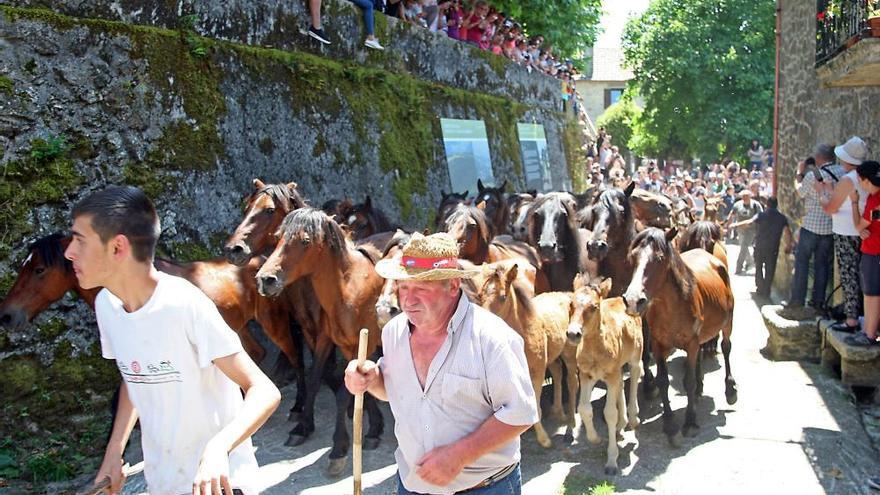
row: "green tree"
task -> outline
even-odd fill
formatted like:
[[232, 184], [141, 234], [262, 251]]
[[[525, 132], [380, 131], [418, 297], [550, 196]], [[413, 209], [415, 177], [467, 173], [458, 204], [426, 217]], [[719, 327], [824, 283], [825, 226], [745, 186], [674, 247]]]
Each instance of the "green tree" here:
[[601, 0], [491, 0], [490, 4], [514, 19], [522, 25], [526, 34], [530, 36], [543, 35], [546, 43], [552, 46], [556, 55], [574, 59], [576, 64], [583, 70], [583, 62], [586, 48], [593, 45], [599, 32], [599, 22], [601, 14]]
[[596, 120], [596, 128], [603, 127], [606, 129], [606, 133], [612, 136], [612, 144], [618, 146], [620, 153], [624, 155], [628, 154], [631, 150], [630, 141], [633, 136], [633, 131], [635, 124], [641, 113], [641, 109], [628, 97], [623, 97], [615, 103], [607, 108]]
[[751, 139], [758, 138], [767, 148], [771, 141], [775, 45], [775, 0], [654, 0], [643, 15], [630, 21], [625, 29], [623, 45], [626, 64], [635, 72], [630, 89], [641, 94], [645, 101], [645, 109], [635, 123], [636, 135], [630, 143], [637, 153], [659, 156], [713, 160], [724, 156], [742, 158]]

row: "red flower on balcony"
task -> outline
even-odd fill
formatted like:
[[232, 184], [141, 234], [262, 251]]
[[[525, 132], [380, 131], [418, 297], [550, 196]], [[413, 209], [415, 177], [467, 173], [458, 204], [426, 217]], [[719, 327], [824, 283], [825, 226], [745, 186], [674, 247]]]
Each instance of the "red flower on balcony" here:
[[817, 13], [816, 17], [818, 21], [823, 22], [826, 16], [826, 12], [824, 11]]

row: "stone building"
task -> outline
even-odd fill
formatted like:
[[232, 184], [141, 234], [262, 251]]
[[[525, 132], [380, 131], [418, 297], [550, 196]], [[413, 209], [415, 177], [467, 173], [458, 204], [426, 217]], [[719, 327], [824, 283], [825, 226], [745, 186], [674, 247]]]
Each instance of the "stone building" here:
[[[781, 209], [794, 223], [799, 223], [803, 212], [803, 205], [794, 188], [797, 162], [810, 154], [817, 143], [840, 144], [853, 135], [862, 136], [872, 151], [872, 157], [877, 158], [880, 147], [880, 69], [877, 64], [880, 59], [880, 38], [871, 38], [869, 33], [863, 30], [863, 19], [848, 33], [841, 33], [827, 50], [820, 45], [817, 51], [817, 18], [816, 3], [799, 0], [778, 0], [780, 29], [778, 109], [778, 151], [776, 171], [777, 191]], [[780, 267], [776, 273], [776, 285], [787, 297], [793, 266], [793, 258], [781, 254]], [[853, 0], [845, 4], [864, 5], [861, 1]]]

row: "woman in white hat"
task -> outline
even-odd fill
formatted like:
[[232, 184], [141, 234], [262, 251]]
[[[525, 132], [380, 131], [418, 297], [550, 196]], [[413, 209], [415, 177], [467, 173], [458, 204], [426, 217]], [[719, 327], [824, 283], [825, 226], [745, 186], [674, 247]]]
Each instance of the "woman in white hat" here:
[[844, 298], [845, 322], [835, 324], [831, 327], [836, 330], [852, 333], [859, 329], [858, 317], [862, 299], [859, 269], [861, 240], [853, 222], [852, 205], [848, 198], [856, 190], [860, 199], [858, 206], [860, 212], [864, 209], [867, 194], [860, 183], [856, 170], [857, 166], [867, 159], [868, 151], [867, 146], [861, 138], [853, 136], [845, 143], [835, 148], [835, 153], [846, 174], [833, 187], [833, 191], [829, 190], [833, 184], [817, 182], [815, 187], [825, 212], [831, 215], [835, 254], [837, 258]]

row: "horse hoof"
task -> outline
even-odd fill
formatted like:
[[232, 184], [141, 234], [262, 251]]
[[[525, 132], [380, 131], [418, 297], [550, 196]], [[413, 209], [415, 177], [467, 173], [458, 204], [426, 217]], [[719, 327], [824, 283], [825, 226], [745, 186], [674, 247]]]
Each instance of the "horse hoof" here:
[[733, 388], [728, 388], [727, 392], [726, 393], [726, 398], [728, 405], [732, 405], [736, 403], [738, 399], [737, 389]]
[[297, 422], [301, 420], [301, 415], [302, 415], [301, 411], [291, 410], [289, 412], [288, 418], [288, 422]]
[[624, 436], [622, 432], [620, 431], [619, 430], [616, 434], [616, 440], [619, 442], [624, 440]]
[[548, 438], [538, 438], [538, 442], [543, 448], [548, 449], [552, 447], [552, 441]]
[[378, 448], [380, 444], [380, 438], [376, 437], [365, 437], [363, 443], [363, 447], [362, 445], [363, 450], [368, 451], [374, 450]]
[[669, 435], [667, 436], [668, 440], [670, 446], [677, 449], [680, 448], [682, 443], [680, 434], [675, 434], [673, 435]]
[[326, 472], [326, 476], [334, 478], [341, 476], [345, 472], [347, 463], [347, 457], [344, 457], [336, 459], [330, 459]]
[[686, 425], [683, 427], [682, 434], [683, 436], [689, 438], [695, 437], [699, 433], [699, 429], [698, 425]]
[[615, 466], [606, 466], [604, 470], [605, 474], [609, 476], [615, 476], [619, 474], [619, 469]]
[[284, 445], [291, 447], [295, 447], [301, 445], [306, 441], [308, 437], [304, 435], [297, 434], [291, 433], [288, 438]]
[[591, 444], [596, 445], [600, 444], [602, 440], [601, 437], [597, 436], [593, 437], [588, 437], [588, 440]]

